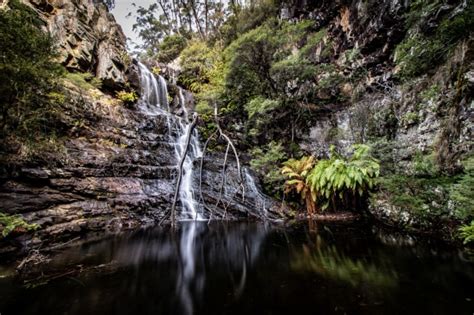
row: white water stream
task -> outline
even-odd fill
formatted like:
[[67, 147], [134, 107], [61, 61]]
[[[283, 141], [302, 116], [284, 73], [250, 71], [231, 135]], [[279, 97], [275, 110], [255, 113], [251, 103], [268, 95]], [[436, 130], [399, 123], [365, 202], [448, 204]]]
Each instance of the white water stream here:
[[[155, 76], [144, 64], [139, 64], [140, 74], [140, 82], [142, 90], [142, 104], [143, 110], [152, 115], [162, 115], [166, 117], [168, 128], [169, 143], [173, 146], [175, 155], [176, 165], [178, 165], [182, 157], [186, 152], [186, 145], [187, 135], [191, 127], [183, 93], [179, 88], [179, 105], [183, 113], [183, 117], [179, 117], [171, 113], [168, 98], [167, 85], [165, 79], [161, 76]], [[195, 199], [195, 191], [193, 185], [193, 162], [202, 156], [202, 151], [200, 147], [198, 132], [195, 128], [191, 135], [188, 151], [184, 160], [182, 177], [179, 192], [179, 198], [182, 208], [179, 219], [182, 220], [204, 220], [201, 210]]]

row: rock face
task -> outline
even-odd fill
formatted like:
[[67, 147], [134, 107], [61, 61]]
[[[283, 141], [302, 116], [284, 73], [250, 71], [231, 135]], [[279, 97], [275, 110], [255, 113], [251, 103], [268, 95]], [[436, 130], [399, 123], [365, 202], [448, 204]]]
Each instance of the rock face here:
[[[300, 148], [317, 156], [327, 156], [329, 146], [334, 145], [342, 152], [349, 152], [353, 143], [367, 143], [373, 146], [382, 164], [382, 172], [410, 176], [418, 156], [435, 156], [437, 165], [446, 173], [452, 174], [460, 169], [460, 161], [473, 152], [473, 133], [474, 127], [472, 70], [474, 66], [474, 43], [472, 39], [472, 30], [463, 30], [462, 37], [451, 31], [449, 37], [458, 36], [457, 42], [451, 43], [444, 41], [442, 57], [432, 58], [435, 62], [427, 65], [423, 63], [425, 58], [430, 58], [429, 51], [438, 49], [434, 43], [448, 28], [451, 21], [472, 11], [472, 5], [463, 1], [451, 1], [442, 5], [416, 7], [411, 1], [296, 1], [282, 11], [282, 17], [292, 20], [301, 18], [312, 19], [318, 27], [326, 30], [325, 36], [311, 57], [315, 63], [331, 64], [344, 83], [335, 80], [331, 92], [319, 96], [319, 101], [326, 102], [325, 111], [315, 120], [306, 122], [309, 128], [299, 130]], [[370, 211], [382, 220], [397, 225], [418, 224], [408, 209], [391, 204], [387, 194], [379, 193], [371, 202]], [[453, 214], [448, 202], [444, 202], [443, 216], [448, 217]], [[411, 76], [406, 74], [407, 60], [412, 63]], [[434, 188], [433, 194], [444, 195]]]
[[60, 54], [59, 61], [70, 71], [90, 72], [103, 81], [104, 86], [112, 89], [122, 87], [127, 81], [127, 70], [131, 64], [131, 59], [126, 50], [126, 38], [120, 26], [116, 22], [114, 18], [105, 5], [89, 0], [24, 0], [23, 2], [33, 7], [45, 23], [47, 29], [58, 44]]
[[[408, 22], [406, 17], [410, 10], [410, 1], [355, 1], [323, 1], [317, 2], [297, 1], [282, 11], [287, 19], [305, 18], [314, 20], [317, 25], [327, 30], [325, 38], [311, 57], [322, 63], [333, 64], [343, 77], [351, 77], [357, 71], [363, 71], [364, 81], [345, 82], [336, 88], [336, 92], [344, 98], [329, 100], [333, 110], [314, 121], [302, 144], [304, 148], [320, 155], [324, 154], [330, 144], [334, 144], [343, 150], [353, 143], [366, 142], [369, 138], [384, 137], [412, 150], [425, 150], [432, 147], [446, 120], [456, 118], [447, 116], [454, 114], [439, 108], [459, 96], [460, 110], [455, 113], [459, 119], [460, 139], [468, 139], [472, 134], [472, 120], [469, 116], [472, 84], [469, 80], [473, 65], [473, 42], [470, 38], [460, 42], [443, 65], [434, 65], [429, 73], [412, 80], [408, 84], [403, 82], [396, 75], [400, 71], [397, 61], [396, 47], [406, 38], [416, 37], [415, 31], [407, 27]], [[461, 0], [453, 2], [431, 12], [425, 12], [427, 21], [420, 22], [422, 31], [427, 28], [433, 29], [440, 24], [442, 16], [456, 16], [469, 9]], [[465, 78], [467, 91], [463, 91], [462, 95], [456, 95], [455, 86], [459, 75]], [[320, 56], [321, 51], [328, 47], [332, 50], [328, 56]], [[470, 148], [464, 147], [461, 151], [466, 152]], [[415, 50], [417, 43], [412, 43]], [[325, 106], [326, 113], [330, 106]], [[348, 100], [345, 95], [351, 96]]]

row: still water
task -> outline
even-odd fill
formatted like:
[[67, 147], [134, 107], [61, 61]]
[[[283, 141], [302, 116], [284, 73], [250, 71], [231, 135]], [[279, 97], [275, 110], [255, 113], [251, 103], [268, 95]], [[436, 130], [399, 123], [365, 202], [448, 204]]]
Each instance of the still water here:
[[[18, 314], [305, 314], [474, 314], [474, 266], [466, 253], [455, 249], [388, 234], [369, 228], [363, 228], [353, 225], [301, 225], [289, 227], [276, 227], [254, 223], [190, 223], [183, 223], [176, 232], [161, 228], [141, 231], [69, 249], [52, 257], [48, 270], [66, 274], [44, 283], [26, 285], [12, 278], [0, 278], [0, 311], [1, 315]], [[67, 270], [79, 267], [85, 270], [78, 275], [67, 275]]]

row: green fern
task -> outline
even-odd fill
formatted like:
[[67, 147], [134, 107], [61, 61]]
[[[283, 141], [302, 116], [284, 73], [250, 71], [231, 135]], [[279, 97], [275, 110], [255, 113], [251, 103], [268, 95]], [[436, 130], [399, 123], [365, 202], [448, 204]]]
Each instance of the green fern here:
[[466, 244], [467, 244], [474, 241], [474, 220], [472, 221], [471, 221], [470, 225], [465, 225], [459, 228], [460, 235], [463, 239], [463, 243]]
[[361, 197], [373, 188], [375, 184], [375, 180], [379, 175], [379, 171], [380, 167], [378, 161], [370, 155], [370, 148], [365, 145], [355, 145], [353, 155], [348, 159], [341, 156], [336, 152], [333, 145], [330, 149], [330, 159], [321, 161], [314, 167], [306, 178], [306, 182], [312, 192], [314, 202], [322, 202], [322, 210], [328, 209], [331, 202], [334, 208], [337, 199], [343, 203], [347, 202], [348, 196], [355, 200], [357, 194]]
[[11, 215], [0, 212], [0, 226], [2, 229], [2, 235], [3, 237], [7, 237], [10, 233], [18, 229], [22, 229], [28, 231], [30, 231], [35, 230], [39, 228], [39, 224], [28, 224], [28, 223], [24, 221], [23, 217], [20, 215]]

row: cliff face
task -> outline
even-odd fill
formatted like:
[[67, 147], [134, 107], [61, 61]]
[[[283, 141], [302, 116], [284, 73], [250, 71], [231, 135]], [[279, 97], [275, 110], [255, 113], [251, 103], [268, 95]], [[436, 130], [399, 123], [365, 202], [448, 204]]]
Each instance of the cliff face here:
[[[321, 1], [315, 2], [297, 1], [282, 11], [282, 16], [289, 19], [310, 18], [328, 32], [312, 56], [314, 61], [333, 64], [343, 82], [334, 84], [330, 95], [319, 95], [331, 103], [317, 120], [307, 122], [309, 129], [300, 129], [300, 147], [318, 156], [326, 155], [329, 145], [335, 145], [343, 152], [347, 152], [353, 143], [369, 143], [381, 161], [383, 176], [393, 174], [407, 179], [401, 186], [407, 185], [408, 179], [425, 178], [432, 183], [437, 181], [436, 169], [445, 174], [456, 174], [462, 169], [461, 161], [472, 155], [474, 120], [473, 110], [474, 68], [474, 47], [472, 37], [472, 20], [473, 5], [463, 1], [448, 1], [426, 5], [422, 2], [406, 1]], [[456, 216], [454, 202], [449, 196], [449, 185], [432, 184], [427, 188], [417, 187], [411, 192], [396, 196], [391, 192], [381, 190], [371, 201], [370, 211], [385, 222], [400, 225], [422, 226], [427, 217], [439, 222]], [[413, 205], [414, 201], [393, 203], [396, 198], [410, 196], [417, 199], [424, 191], [431, 196], [418, 207]], [[418, 171], [422, 161], [430, 161], [426, 171]], [[329, 100], [334, 95], [342, 97]], [[329, 50], [326, 56], [321, 52]]]
[[[472, 85], [473, 43], [469, 36], [473, 31], [465, 28], [466, 39], [459, 41], [451, 51], [447, 42], [444, 52], [446, 58], [440, 58], [431, 64], [426, 72], [414, 77], [404, 78], [401, 68], [405, 66], [401, 56], [400, 46], [406, 41], [418, 37], [421, 32], [433, 32], [442, 23], [443, 18], [453, 19], [472, 10], [465, 2], [457, 1], [420, 12], [425, 17], [419, 18], [417, 26], [410, 26], [409, 17], [414, 14], [410, 1], [323, 1], [315, 3], [298, 1], [282, 11], [282, 15], [289, 19], [306, 18], [314, 19], [318, 26], [326, 29], [327, 33], [312, 57], [316, 61], [334, 64], [340, 75], [355, 80], [348, 80], [336, 86], [337, 92], [345, 98], [334, 101], [334, 105], [344, 104], [346, 109], [336, 105], [327, 118], [318, 119], [309, 133], [307, 147], [312, 150], [325, 150], [330, 142], [342, 147], [350, 143], [367, 141], [371, 137], [387, 137], [416, 149], [424, 150], [429, 147], [433, 147], [436, 134], [441, 133], [446, 119], [454, 119], [448, 115], [459, 115], [459, 139], [467, 139], [472, 128], [468, 114]], [[440, 107], [456, 98], [460, 111], [443, 111]], [[420, 43], [411, 42], [411, 55], [417, 55]], [[324, 61], [321, 53], [329, 46], [329, 55]], [[456, 91], [456, 83], [466, 85], [462, 91]], [[357, 71], [362, 72], [361, 79], [353, 78]], [[420, 117], [412, 118], [403, 116], [411, 113]], [[462, 151], [467, 152], [470, 148], [464, 147]], [[393, 114], [392, 121], [387, 117]]]
[[105, 86], [113, 89], [122, 87], [127, 81], [127, 71], [132, 62], [126, 50], [126, 38], [120, 26], [116, 22], [114, 17], [103, 4], [97, 4], [89, 0], [24, 0], [23, 2], [34, 8], [45, 23], [45, 28], [53, 37], [58, 46], [58, 50], [60, 54], [59, 62], [71, 71], [90, 72], [103, 81]]

